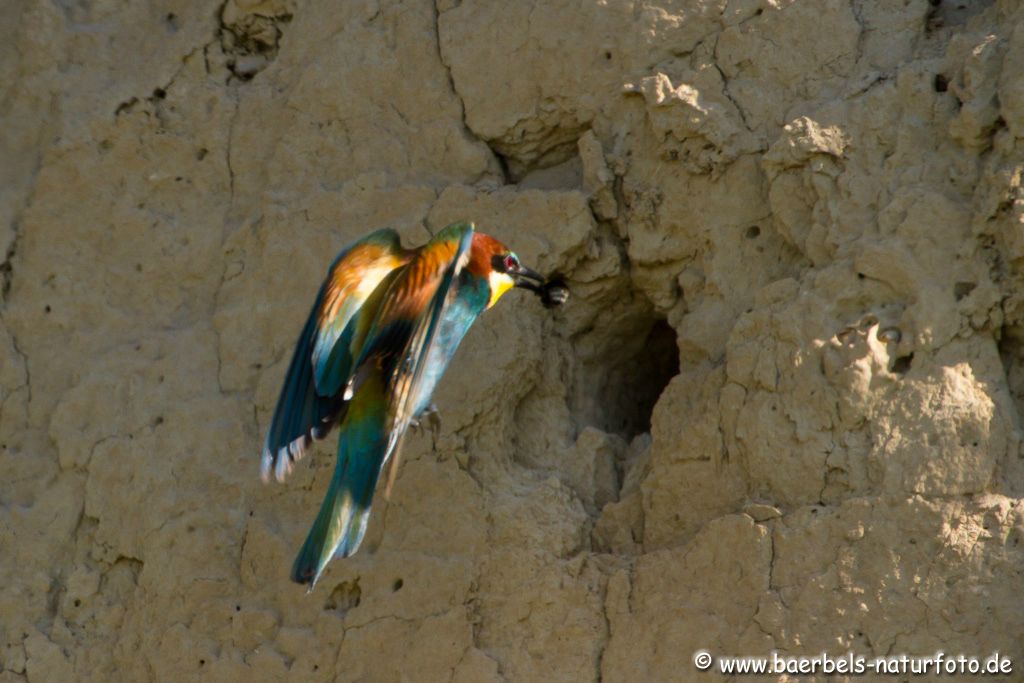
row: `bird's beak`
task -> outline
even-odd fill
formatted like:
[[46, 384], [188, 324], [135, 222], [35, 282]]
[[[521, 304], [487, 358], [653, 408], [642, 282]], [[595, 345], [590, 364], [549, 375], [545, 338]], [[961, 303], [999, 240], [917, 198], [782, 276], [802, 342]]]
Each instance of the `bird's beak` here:
[[519, 266], [515, 273], [511, 273], [515, 282], [515, 286], [536, 292], [540, 291], [541, 286], [546, 282], [546, 278], [535, 271], [524, 266]]

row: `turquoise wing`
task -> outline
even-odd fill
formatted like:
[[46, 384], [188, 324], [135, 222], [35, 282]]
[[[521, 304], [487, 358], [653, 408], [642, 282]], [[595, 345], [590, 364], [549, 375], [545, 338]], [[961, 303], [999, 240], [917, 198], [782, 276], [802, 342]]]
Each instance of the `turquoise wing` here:
[[456, 293], [458, 276], [469, 255], [474, 229], [471, 223], [457, 223], [447, 227], [436, 235], [407, 267], [404, 276], [393, 283], [390, 292], [374, 319], [355, 366], [352, 381], [357, 386], [366, 367], [379, 366], [387, 381], [390, 430], [391, 434], [385, 460], [389, 457], [421, 404], [425, 403], [423, 379], [427, 373], [426, 363], [445, 309]]
[[295, 348], [267, 434], [261, 456], [261, 475], [265, 482], [273, 471], [278, 480], [283, 480], [295, 462], [301, 458], [313, 440], [323, 438], [344, 414], [345, 398], [342, 390], [348, 381], [353, 359], [351, 344], [363, 304], [387, 276], [409, 260], [410, 254], [402, 249], [398, 235], [392, 230], [383, 228], [344, 248], [333, 262], [320, 289]]

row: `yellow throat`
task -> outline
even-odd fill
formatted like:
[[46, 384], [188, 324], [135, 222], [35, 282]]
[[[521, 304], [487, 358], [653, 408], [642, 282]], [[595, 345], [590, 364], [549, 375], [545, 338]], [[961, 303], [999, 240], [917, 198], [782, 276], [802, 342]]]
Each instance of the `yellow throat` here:
[[512, 277], [507, 274], [496, 271], [492, 271], [489, 275], [489, 284], [491, 292], [491, 296], [487, 308], [492, 307], [500, 298], [505, 293], [515, 286], [515, 282]]

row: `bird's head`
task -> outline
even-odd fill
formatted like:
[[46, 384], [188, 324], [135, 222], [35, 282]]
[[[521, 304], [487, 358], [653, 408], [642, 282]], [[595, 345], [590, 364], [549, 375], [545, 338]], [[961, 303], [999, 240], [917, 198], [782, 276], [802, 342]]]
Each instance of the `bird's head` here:
[[515, 253], [497, 239], [479, 232], [474, 232], [468, 268], [475, 276], [487, 279], [490, 289], [490, 298], [487, 308], [493, 306], [502, 295], [515, 286], [538, 292], [545, 281], [544, 277], [535, 271], [522, 265]]

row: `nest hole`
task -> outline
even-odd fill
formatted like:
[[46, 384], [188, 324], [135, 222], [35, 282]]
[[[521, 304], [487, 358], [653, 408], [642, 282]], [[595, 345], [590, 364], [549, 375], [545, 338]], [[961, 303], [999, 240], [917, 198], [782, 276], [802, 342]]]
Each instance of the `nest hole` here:
[[[538, 392], [528, 395], [517, 409], [514, 459], [526, 468], [558, 470], [565, 466], [564, 451], [553, 449], [550, 435], [532, 426], [551, 419], [552, 409], [562, 411], [570, 421], [565, 433], [571, 440], [589, 428], [619, 437], [628, 443], [650, 432], [654, 407], [672, 378], [679, 374], [681, 357], [676, 332], [648, 299], [635, 290], [627, 289], [615, 298], [601, 298], [588, 325], [568, 342], [565, 356], [550, 371], [556, 372], [565, 384], [564, 404], [560, 405], [560, 396]], [[580, 306], [594, 305], [580, 297]]]
[[[664, 390], [673, 377], [679, 373], [679, 351], [676, 333], [663, 318], [653, 318], [645, 329], [641, 328], [635, 338], [638, 342], [627, 348], [610, 348], [609, 367], [600, 394], [604, 400], [603, 430], [623, 436], [627, 441], [642, 433], [650, 431], [653, 409]], [[615, 354], [624, 352], [621, 357], [616, 360]]]

